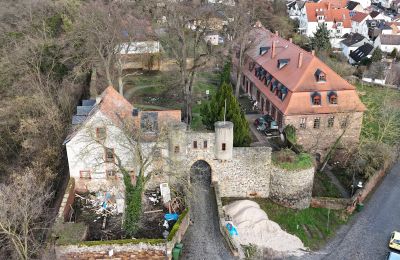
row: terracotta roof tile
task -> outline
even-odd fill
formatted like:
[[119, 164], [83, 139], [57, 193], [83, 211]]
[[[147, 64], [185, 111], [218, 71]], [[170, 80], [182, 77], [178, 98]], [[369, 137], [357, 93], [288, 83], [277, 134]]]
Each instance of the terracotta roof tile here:
[[328, 2], [321, 2], [317, 3], [311, 2], [307, 2], [305, 5], [306, 9], [307, 17], [308, 22], [317, 22], [317, 15], [324, 15], [324, 19], [325, 21], [336, 22], [342, 22], [344, 28], [351, 28], [351, 23], [349, 10], [343, 7], [338, 8], [340, 9], [336, 9]]
[[[256, 63], [262, 67], [289, 90], [288, 94], [282, 102], [270, 89], [254, 75], [254, 70], [249, 72], [249, 64], [252, 58], [249, 58], [243, 70], [244, 74], [248, 77], [275, 106], [286, 115], [291, 114], [318, 113], [332, 113], [342, 111], [364, 111], [365, 107], [361, 102], [356, 92], [355, 87], [342, 78], [315, 56], [292, 43], [270, 32], [264, 28], [265, 32], [261, 42], [256, 47], [263, 46], [271, 47], [268, 52], [262, 55], [255, 55], [257, 50], [249, 50], [250, 55]], [[334, 90], [338, 95], [339, 105], [327, 105], [323, 103], [321, 106], [315, 107], [311, 106], [310, 95], [313, 91], [317, 91], [323, 94]], [[317, 70], [322, 71], [326, 76], [326, 82], [317, 82], [315, 74]], [[278, 59], [290, 59], [289, 63], [281, 69], [278, 68]], [[302, 59], [301, 66], [298, 68], [300, 53], [302, 53]], [[275, 56], [272, 57], [273, 50], [272, 45], [273, 41], [275, 44]]]
[[353, 12], [355, 13], [351, 16], [351, 20], [359, 23], [369, 16], [369, 14], [360, 12]]

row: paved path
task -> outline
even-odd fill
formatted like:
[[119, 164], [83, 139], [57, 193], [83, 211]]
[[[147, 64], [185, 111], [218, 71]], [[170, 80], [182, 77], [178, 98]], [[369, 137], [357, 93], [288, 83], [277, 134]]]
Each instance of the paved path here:
[[301, 259], [352, 260], [377, 260], [384, 259], [388, 251], [388, 241], [390, 234], [394, 229], [400, 231], [400, 163], [397, 163], [383, 181], [372, 196], [370, 200], [366, 203], [363, 211], [357, 214], [351, 219], [349, 223], [341, 228], [335, 238], [328, 243], [326, 247], [322, 250], [306, 257], [302, 257]]
[[186, 233], [183, 242], [183, 254], [181, 259], [198, 260], [218, 260], [233, 259], [219, 230], [218, 216], [215, 195], [213, 188], [210, 185], [211, 178], [210, 173], [210, 168], [207, 172], [194, 172], [191, 179], [192, 185], [192, 189], [190, 210], [191, 218], [194, 223], [190, 225]]

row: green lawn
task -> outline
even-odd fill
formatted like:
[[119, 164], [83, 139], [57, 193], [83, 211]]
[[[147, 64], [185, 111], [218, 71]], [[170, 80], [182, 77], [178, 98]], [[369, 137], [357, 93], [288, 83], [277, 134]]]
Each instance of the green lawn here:
[[272, 162], [274, 165], [287, 170], [300, 170], [309, 168], [313, 166], [313, 162], [311, 157], [308, 153], [303, 153], [295, 154], [292, 150], [288, 149], [284, 149], [279, 151], [273, 152], [272, 157]]
[[372, 140], [379, 140], [391, 145], [397, 142], [400, 135], [400, 91], [385, 87], [365, 85], [357, 82], [356, 87], [362, 101], [366, 106], [367, 110], [364, 114], [361, 135], [362, 138]]
[[[290, 209], [276, 204], [267, 199], [252, 199], [258, 203], [263, 210], [267, 213], [269, 219], [279, 224], [281, 228], [291, 234], [295, 235], [301, 239], [305, 246], [313, 250], [317, 249], [325, 243], [335, 232], [339, 226], [345, 223], [341, 216], [343, 216], [341, 211], [324, 209], [325, 208], [309, 208], [301, 210]], [[237, 199], [229, 198], [223, 198], [223, 203], [227, 204]], [[329, 215], [329, 223], [328, 220], [328, 213]]]
[[326, 197], [341, 198], [342, 196], [341, 194], [337, 188], [332, 182], [330, 178], [325, 173], [321, 173], [319, 172], [315, 174], [313, 187], [313, 191], [312, 193], [313, 197]]

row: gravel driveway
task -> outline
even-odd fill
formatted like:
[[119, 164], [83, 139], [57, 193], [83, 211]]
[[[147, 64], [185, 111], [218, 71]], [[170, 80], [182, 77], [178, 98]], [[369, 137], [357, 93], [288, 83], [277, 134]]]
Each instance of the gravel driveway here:
[[301, 258], [303, 259], [350, 260], [377, 260], [384, 259], [388, 251], [388, 242], [390, 234], [393, 230], [400, 231], [400, 163], [397, 163], [383, 181], [366, 204], [362, 212], [358, 213], [351, 219], [350, 223], [340, 229], [336, 237], [322, 250], [306, 257]]
[[208, 164], [201, 162], [198, 165], [202, 168], [207, 167], [206, 171], [197, 169], [193, 170], [191, 177], [192, 189], [190, 211], [191, 218], [194, 223], [190, 225], [186, 233], [183, 242], [183, 253], [181, 259], [206, 260], [213, 259], [217, 260], [234, 259], [231, 255], [219, 230], [218, 216], [214, 190], [210, 185], [211, 178]]

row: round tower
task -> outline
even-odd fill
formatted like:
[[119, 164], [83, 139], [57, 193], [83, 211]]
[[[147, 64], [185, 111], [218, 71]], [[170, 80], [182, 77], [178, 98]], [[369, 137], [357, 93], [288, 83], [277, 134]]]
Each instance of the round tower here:
[[171, 126], [171, 127], [168, 134], [169, 144], [169, 152], [170, 158], [180, 158], [181, 156], [186, 154], [186, 124], [182, 122], [181, 122]]
[[214, 123], [215, 129], [215, 151], [216, 159], [221, 160], [230, 160], [232, 159], [233, 147], [233, 123], [228, 121], [219, 121]]

